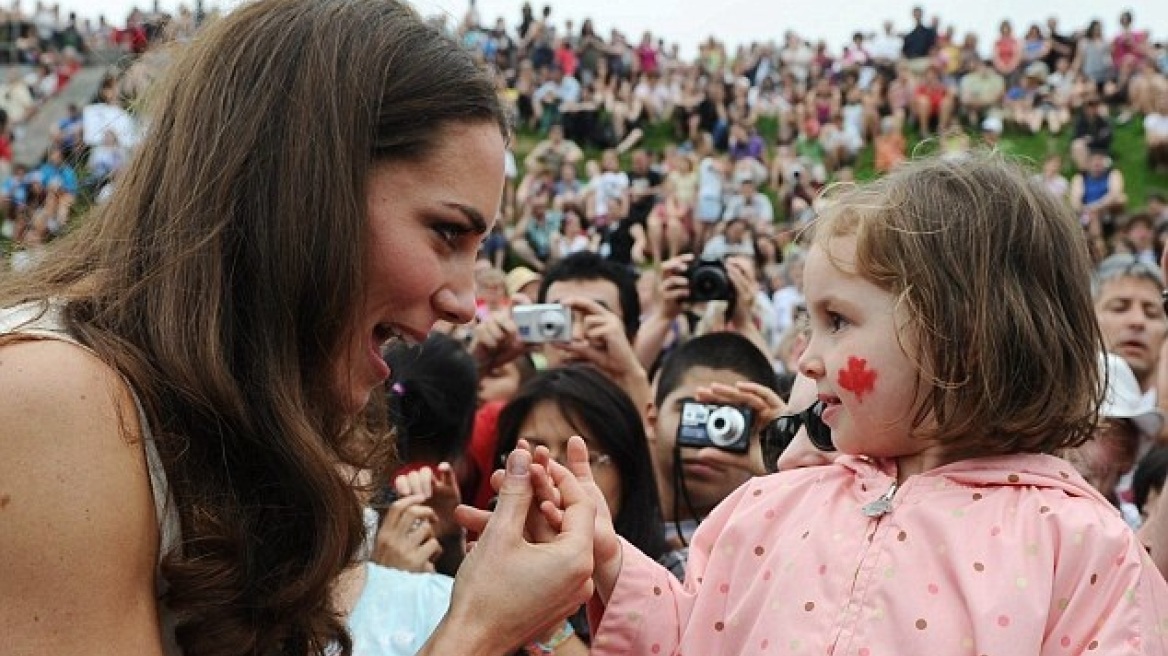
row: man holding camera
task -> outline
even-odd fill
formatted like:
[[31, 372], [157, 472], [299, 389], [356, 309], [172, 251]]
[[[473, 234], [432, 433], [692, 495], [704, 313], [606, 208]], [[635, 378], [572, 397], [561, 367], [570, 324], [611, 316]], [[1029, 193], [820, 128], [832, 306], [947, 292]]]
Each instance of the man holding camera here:
[[478, 362], [497, 366], [535, 349], [541, 353], [548, 368], [581, 362], [590, 364], [623, 388], [643, 413], [651, 398], [646, 374], [632, 347], [640, 322], [640, 305], [635, 280], [628, 269], [590, 252], [581, 252], [570, 255], [550, 266], [543, 275], [536, 306], [514, 308], [512, 317], [492, 317], [475, 328], [471, 352]]
[[667, 536], [675, 548], [687, 545], [697, 527], [710, 511], [751, 477], [765, 474], [759, 437], [762, 427], [775, 418], [775, 409], [784, 407], [777, 393], [776, 377], [770, 360], [752, 341], [735, 332], [723, 331], [703, 335], [683, 343], [667, 355], [653, 381], [654, 400], [648, 412], [647, 433], [651, 446]]
[[751, 270], [754, 261], [749, 257], [731, 254], [724, 260], [696, 259], [693, 255], [685, 254], [663, 262], [659, 287], [660, 302], [656, 311], [644, 318], [633, 346], [641, 365], [650, 370], [661, 356], [669, 335], [680, 335], [683, 339], [697, 332], [704, 316], [708, 317], [704, 323], [711, 329], [737, 332], [754, 344], [764, 355], [770, 352], [753, 313], [758, 299], [758, 287]]

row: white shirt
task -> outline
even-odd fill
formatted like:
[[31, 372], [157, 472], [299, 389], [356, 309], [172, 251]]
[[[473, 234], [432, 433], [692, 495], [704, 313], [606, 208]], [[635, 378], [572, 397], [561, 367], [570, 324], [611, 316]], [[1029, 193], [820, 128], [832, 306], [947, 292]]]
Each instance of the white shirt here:
[[1168, 114], [1154, 113], [1146, 116], [1144, 120], [1144, 129], [1147, 136], [1156, 136], [1162, 139], [1168, 139]]
[[900, 59], [903, 45], [903, 40], [895, 34], [881, 34], [874, 38], [869, 47], [869, 51], [873, 58], [877, 60], [886, 60], [895, 61]]

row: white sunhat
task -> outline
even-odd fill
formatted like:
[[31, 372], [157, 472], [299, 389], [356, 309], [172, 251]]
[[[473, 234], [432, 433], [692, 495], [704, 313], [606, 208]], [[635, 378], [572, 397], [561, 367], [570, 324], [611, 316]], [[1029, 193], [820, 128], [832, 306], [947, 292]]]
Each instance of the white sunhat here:
[[1143, 434], [1152, 438], [1159, 435], [1164, 423], [1164, 417], [1151, 401], [1146, 400], [1135, 376], [1129, 365], [1120, 356], [1109, 353], [1104, 355], [1107, 380], [1107, 392], [1099, 413], [1101, 418], [1130, 419]]

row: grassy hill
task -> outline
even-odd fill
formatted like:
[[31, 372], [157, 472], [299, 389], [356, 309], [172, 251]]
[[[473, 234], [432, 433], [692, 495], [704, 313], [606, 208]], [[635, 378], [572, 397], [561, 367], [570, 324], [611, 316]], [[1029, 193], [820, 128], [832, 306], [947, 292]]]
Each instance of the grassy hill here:
[[[1112, 151], [1116, 164], [1123, 173], [1130, 209], [1142, 208], [1148, 194], [1154, 191], [1168, 192], [1168, 175], [1154, 173], [1145, 166], [1146, 154], [1142, 124], [1137, 118], [1125, 124], [1115, 126]], [[1001, 139], [1007, 150], [1021, 158], [1032, 161], [1036, 170], [1048, 154], [1056, 152], [1064, 155], [1064, 174], [1069, 178], [1074, 172], [1069, 163], [1070, 128], [1055, 138], [1046, 133], [1030, 134], [1008, 130]], [[660, 151], [675, 141], [668, 123], [658, 123], [648, 127], [639, 146], [655, 151]], [[532, 131], [520, 131], [515, 140], [515, 153], [521, 168], [523, 159], [539, 140], [539, 136]], [[861, 152], [855, 170], [857, 179], [864, 180], [875, 177], [873, 149], [869, 146]], [[759, 131], [769, 145], [775, 142], [776, 124], [774, 119], [760, 119]], [[909, 153], [927, 151], [930, 144], [921, 144], [916, 135], [908, 135], [908, 147]], [[587, 159], [599, 159], [599, 150], [586, 147], [585, 152]], [[978, 135], [971, 133], [975, 140]]]

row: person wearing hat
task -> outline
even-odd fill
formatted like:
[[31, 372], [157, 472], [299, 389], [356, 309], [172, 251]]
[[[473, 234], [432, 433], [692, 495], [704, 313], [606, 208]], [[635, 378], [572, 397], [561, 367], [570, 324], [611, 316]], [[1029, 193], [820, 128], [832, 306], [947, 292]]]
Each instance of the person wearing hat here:
[[1099, 425], [1092, 439], [1080, 446], [1069, 450], [1063, 454], [1090, 483], [1122, 512], [1126, 521], [1135, 528], [1140, 524], [1139, 510], [1134, 506], [1131, 488], [1132, 472], [1141, 455], [1151, 448], [1164, 425], [1164, 415], [1142, 393], [1136, 377], [1124, 359], [1114, 354], [1108, 353], [1101, 356], [1101, 364], [1106, 370], [1106, 394], [1099, 411]]
[[524, 266], [518, 266], [506, 274], [505, 282], [508, 295], [516, 305], [521, 301], [528, 303], [532, 302], [538, 296], [538, 289], [541, 278], [539, 274]]
[[983, 120], [980, 127], [982, 139], [987, 147], [998, 151], [1009, 152], [1010, 148], [1007, 142], [1002, 139], [1002, 134], [1004, 130], [1004, 124], [1002, 119], [996, 115], [990, 115]]

